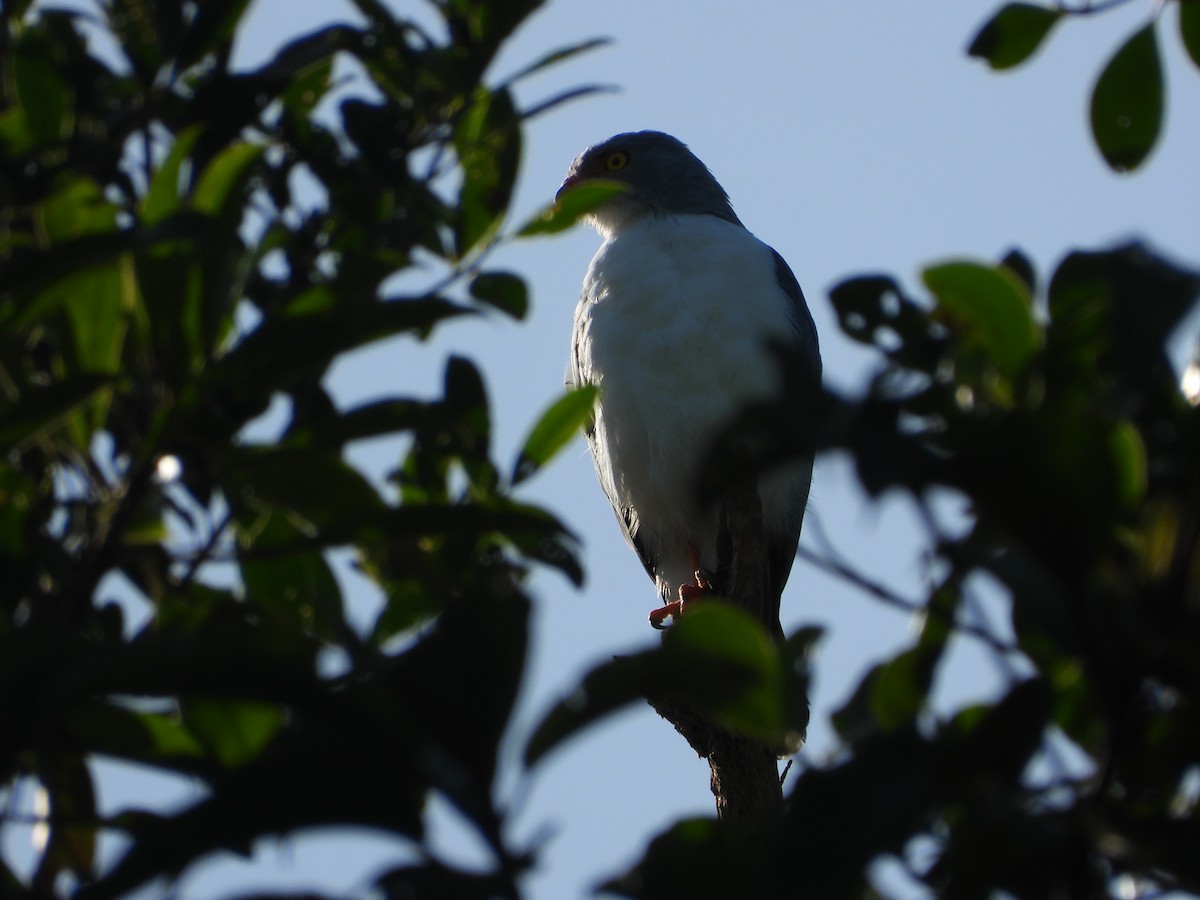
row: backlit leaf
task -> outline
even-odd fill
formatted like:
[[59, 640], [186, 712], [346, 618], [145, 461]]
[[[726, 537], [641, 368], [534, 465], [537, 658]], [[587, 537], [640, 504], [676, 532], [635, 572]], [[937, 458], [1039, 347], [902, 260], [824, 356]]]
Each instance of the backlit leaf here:
[[225, 217], [233, 209], [241, 207], [241, 192], [252, 173], [253, 166], [261, 157], [264, 151], [262, 146], [245, 143], [235, 143], [224, 150], [205, 168], [197, 182], [193, 198], [193, 205], [196, 210], [215, 216]]
[[720, 724], [739, 733], [784, 743], [783, 731], [795, 725], [787, 719], [779, 652], [773, 640], [751, 616], [727, 603], [716, 601], [696, 605], [667, 632], [661, 649], [615, 659], [592, 670], [574, 692], [554, 707], [538, 726], [525, 749], [525, 763], [531, 766], [563, 741], [617, 709], [648, 696], [670, 692], [702, 707]]
[[197, 125], [186, 130], [178, 136], [166, 158], [154, 173], [142, 202], [142, 219], [148, 226], [156, 223], [180, 209], [182, 195], [180, 179], [184, 165], [203, 129]]
[[518, 229], [517, 236], [522, 237], [560, 233], [575, 225], [579, 220], [614, 196], [627, 190], [626, 186], [619, 182], [589, 179], [574, 186], [559, 196], [556, 202], [544, 208]]
[[1147, 485], [1147, 468], [1146, 451], [1137, 428], [1129, 422], [1120, 422], [1110, 431], [1108, 450], [1112, 458], [1117, 478], [1116, 492], [1118, 500], [1127, 508], [1131, 508], [1144, 497]]
[[939, 306], [970, 340], [982, 349], [1001, 373], [1010, 379], [1017, 377], [1031, 360], [1040, 340], [1040, 331], [1031, 313], [1031, 300], [1026, 287], [1012, 271], [1005, 267], [995, 267], [969, 262], [952, 262], [925, 269], [922, 279], [937, 298]]
[[462, 181], [459, 193], [459, 219], [456, 231], [456, 246], [459, 257], [463, 257], [495, 234], [508, 208], [521, 155], [519, 120], [508, 92], [503, 90], [478, 93], [461, 119], [453, 137], [462, 173]]
[[276, 704], [247, 700], [190, 699], [182, 704], [184, 724], [209, 753], [213, 754], [222, 765], [233, 768], [245, 764], [258, 757], [284, 724], [284, 711]]
[[529, 434], [519, 454], [513, 470], [512, 481], [514, 485], [526, 480], [543, 466], [572, 439], [591, 418], [597, 392], [596, 387], [588, 385], [569, 391], [553, 403], [542, 415]]

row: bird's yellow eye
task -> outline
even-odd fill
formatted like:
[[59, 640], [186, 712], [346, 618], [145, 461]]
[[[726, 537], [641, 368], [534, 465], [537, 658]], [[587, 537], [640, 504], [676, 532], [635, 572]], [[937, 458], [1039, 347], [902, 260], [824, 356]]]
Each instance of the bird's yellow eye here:
[[615, 151], [608, 156], [605, 161], [605, 166], [608, 171], [612, 172], [616, 172], [625, 168], [629, 161], [629, 157], [627, 153], [623, 151]]

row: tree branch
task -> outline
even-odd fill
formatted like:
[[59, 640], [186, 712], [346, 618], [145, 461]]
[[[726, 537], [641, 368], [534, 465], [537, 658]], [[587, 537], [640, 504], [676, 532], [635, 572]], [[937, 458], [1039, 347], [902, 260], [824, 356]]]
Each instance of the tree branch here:
[[[671, 723], [697, 753], [708, 760], [710, 768], [710, 786], [715, 799], [718, 818], [733, 821], [761, 821], [778, 815], [782, 808], [782, 790], [777, 761], [779, 748], [755, 739], [737, 735], [717, 725], [687, 701], [670, 691], [647, 698], [658, 714]], [[780, 634], [777, 606], [769, 595], [769, 573], [761, 507], [755, 479], [731, 487], [722, 501], [718, 542], [719, 562], [716, 583], [729, 602], [754, 616], [772, 636]]]

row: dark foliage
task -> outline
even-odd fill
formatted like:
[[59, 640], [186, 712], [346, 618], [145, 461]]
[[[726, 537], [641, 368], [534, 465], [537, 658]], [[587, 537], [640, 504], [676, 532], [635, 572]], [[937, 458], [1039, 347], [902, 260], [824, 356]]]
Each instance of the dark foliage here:
[[[501, 236], [521, 152], [523, 119], [509, 88], [483, 79], [498, 48], [538, 3], [436, 2], [447, 37], [436, 38], [372, 0], [355, 3], [367, 24], [332, 26], [294, 40], [256, 70], [231, 70], [228, 55], [246, 3], [110, 0], [99, 19], [5, 3], [0, 41], [0, 783], [36, 782], [49, 796], [49, 841], [30, 885], [0, 866], [0, 895], [111, 897], [179, 873], [213, 850], [247, 851], [258, 837], [315, 826], [362, 825], [396, 835], [422, 854], [377, 877], [383, 897], [514, 897], [535, 853], [510, 844], [494, 787], [498, 749], [524, 669], [530, 603], [524, 581], [535, 564], [582, 577], [571, 533], [546, 512], [514, 500], [511, 485], [535, 475], [590, 415], [591, 395], [569, 395], [545, 413], [515, 461], [493, 460], [485, 379], [468, 359], [450, 358], [439, 398], [391, 397], [338, 409], [321, 382], [336, 358], [385, 337], [419, 339], [485, 309], [521, 318], [528, 296], [519, 274], [486, 269], [488, 250]], [[831, 293], [844, 332], [879, 353], [880, 369], [862, 396], [811, 396], [809, 421], [752, 408], [742, 424], [762, 434], [762, 467], [807, 449], [849, 452], [868, 493], [906, 492], [924, 507], [947, 492], [970, 502], [971, 527], [952, 535], [931, 531], [941, 579], [916, 605], [924, 623], [911, 648], [873, 668], [834, 721], [846, 750], [838, 763], [804, 772], [770, 821], [684, 821], [660, 835], [609, 889], [633, 897], [868, 897], [867, 865], [892, 855], [941, 897], [1110, 896], [1121, 877], [1147, 888], [1200, 891], [1196, 783], [1200, 755], [1200, 414], [1180, 393], [1165, 342], [1197, 302], [1198, 276], [1139, 245], [1069, 253], [1046, 279], [1017, 251], [995, 265], [959, 261], [925, 270], [925, 298], [883, 274], [848, 279]], [[667, 689], [728, 731], [782, 748], [804, 729], [812, 628], [779, 642], [740, 611], [714, 604], [687, 615], [659, 649], [598, 667], [532, 736], [525, 757], [531, 770], [562, 741], [620, 706]], [[1102, 75], [1092, 106], [1097, 143], [1114, 167], [1139, 165], [1158, 137], [1162, 94], [1153, 26], [1134, 35]], [[88, 761], [99, 754], [196, 779], [204, 798], [168, 816], [144, 809], [100, 820]], [[940, 715], [929, 702], [950, 639], [970, 636], [1017, 674], [993, 702]], [[1002, 69], [1026, 60], [1070, 9], [1009, 4], [981, 30], [970, 51]], [[492, 851], [490, 866], [463, 872], [425, 847], [425, 803], [434, 792], [455, 805]], [[352, 629], [327, 551], [348, 546], [387, 600], [369, 634]], [[343, 460], [348, 442], [385, 435], [407, 438], [386, 491]], [[1010, 598], [1012, 646], [966, 615], [981, 574]], [[513, 232], [528, 237], [565, 229], [600, 196], [579, 194]], [[438, 278], [412, 295], [390, 292], [389, 277], [436, 259]], [[111, 830], [130, 839], [126, 854], [97, 872], [96, 836]], [[288, 411], [276, 434], [252, 442], [246, 431], [280, 397]], [[1183, 44], [1196, 61], [1200, 3], [1177, 2]], [[144, 622], [112, 599], [114, 575], [147, 603]], [[335, 56], [372, 90], [335, 91]], [[88, 49], [86, 27], [112, 36], [113, 57]], [[534, 62], [527, 75], [595, 44], [587, 41]], [[295, 193], [301, 172], [323, 199], [313, 205]], [[702, 491], [720, 487], [723, 443]], [[816, 559], [882, 595], [838, 560]], [[564, 91], [536, 112], [588, 89]]]
[[[534, 432], [519, 462], [500, 467], [490, 458], [488, 402], [482, 376], [468, 359], [449, 359], [441, 398], [420, 401], [398, 396], [339, 410], [321, 383], [334, 359], [384, 337], [420, 339], [451, 321], [490, 308], [520, 319], [528, 304], [520, 277], [483, 268], [507, 208], [521, 151], [522, 121], [507, 85], [487, 86], [482, 79], [499, 45], [537, 4], [437, 3], [450, 40], [439, 40], [370, 0], [356, 3], [367, 25], [329, 27], [293, 40], [257, 69], [232, 71], [229, 51], [247, 3], [112, 0], [100, 21], [72, 12], [4, 5], [0, 129], [0, 444], [0, 765], [5, 783], [32, 778], [49, 794], [50, 839], [30, 889], [41, 894], [75, 883], [80, 897], [114, 897], [223, 848], [246, 852], [257, 837], [318, 825], [365, 824], [421, 844], [425, 799], [435, 790], [457, 806], [494, 852], [494, 872], [475, 878], [438, 864], [384, 875], [389, 890], [418, 878], [424, 895], [455, 895], [472, 877], [487, 895], [513, 895], [528, 858], [506, 845], [493, 795], [496, 754], [524, 668], [529, 602], [522, 585], [532, 564], [553, 565], [575, 581], [582, 577], [571, 534], [547, 512], [514, 501], [504, 472], [533, 476], [590, 412], [590, 397], [563, 402]], [[97, 753], [192, 777], [206, 788], [203, 800], [171, 817], [142, 812], [99, 821], [87, 760]], [[370, 635], [354, 632], [326, 551], [349, 546], [388, 599]], [[409, 436], [392, 478], [399, 503], [342, 460], [347, 442], [385, 435]], [[441, 275], [425, 292], [397, 296], [384, 281], [420, 257], [441, 260]], [[131, 848], [110, 872], [95, 871], [96, 835], [107, 828], [125, 834]], [[129, 621], [112, 596], [114, 574], [150, 606], [149, 621]], [[289, 413], [277, 434], [248, 439], [246, 428], [281, 397]], [[335, 91], [334, 64], [354, 70], [357, 89]], [[526, 68], [526, 76], [592, 45], [579, 44]], [[528, 225], [532, 233], [570, 224], [552, 212]], [[110, 37], [92, 51], [86, 30]]]

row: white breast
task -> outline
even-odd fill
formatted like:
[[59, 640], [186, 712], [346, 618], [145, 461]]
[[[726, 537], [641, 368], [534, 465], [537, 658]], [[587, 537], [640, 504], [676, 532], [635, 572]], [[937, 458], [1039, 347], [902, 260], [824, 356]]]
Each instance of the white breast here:
[[[668, 596], [692, 575], [689, 544], [698, 548], [703, 566], [716, 569], [716, 513], [699, 511], [693, 499], [699, 466], [719, 432], [747, 402], [776, 395], [782, 383], [776, 358], [767, 349], [769, 341], [795, 341], [790, 300], [777, 283], [772, 251], [743, 228], [710, 215], [643, 220], [609, 238], [593, 259], [576, 314], [572, 375], [576, 382], [597, 384], [601, 391], [592, 447], [599, 478], [615, 509], [635, 509], [640, 525], [639, 540], [654, 559], [660, 588]], [[761, 481], [765, 528], [783, 530], [808, 491], [804, 466]]]

